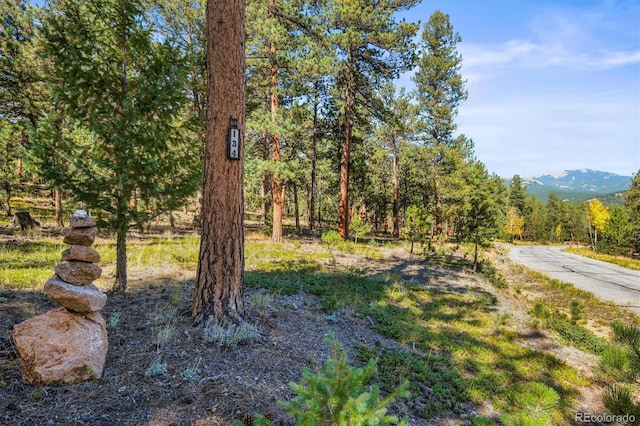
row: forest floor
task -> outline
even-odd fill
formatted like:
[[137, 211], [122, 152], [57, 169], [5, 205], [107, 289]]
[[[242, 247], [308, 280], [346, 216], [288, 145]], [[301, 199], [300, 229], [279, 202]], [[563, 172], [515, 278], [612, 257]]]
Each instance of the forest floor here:
[[[100, 380], [69, 386], [29, 386], [22, 383], [16, 354], [11, 339], [12, 328], [17, 323], [55, 307], [39, 290], [19, 290], [0, 287], [0, 424], [11, 425], [230, 425], [255, 413], [272, 413], [280, 424], [294, 424], [277, 401], [291, 400], [294, 395], [288, 383], [301, 381], [303, 368], [315, 371], [332, 353], [326, 337], [333, 334], [348, 353], [351, 364], [361, 365], [358, 347], [376, 348], [378, 352], [420, 352], [409, 342], [385, 337], [377, 331], [378, 320], [347, 305], [327, 312], [326, 299], [304, 290], [291, 294], [250, 285], [245, 288], [246, 319], [258, 329], [261, 337], [238, 345], [222, 346], [206, 342], [201, 329], [194, 327], [188, 314], [194, 285], [195, 269], [180, 276], [165, 277], [152, 271], [142, 269], [132, 273], [126, 294], [110, 294], [102, 314], [108, 324], [109, 346], [105, 370]], [[378, 247], [376, 256], [333, 251], [331, 258], [323, 259], [328, 248], [310, 240], [295, 242], [295, 250], [318, 254], [325, 267], [337, 271], [349, 271], [370, 277], [391, 276], [405, 284], [422, 286], [442, 292], [488, 294], [495, 303], [491, 308], [496, 319], [504, 312], [504, 326], [521, 337], [519, 344], [554, 357], [574, 368], [590, 384], [579, 388], [572, 404], [574, 412], [602, 413], [601, 388], [591, 382], [596, 356], [558, 342], [557, 337], [532, 325], [528, 312], [532, 306], [520, 291], [500, 290], [466, 269], [437, 264], [411, 254], [404, 248]], [[489, 401], [483, 404], [459, 404], [427, 420], [423, 415], [424, 400], [414, 396], [394, 403], [390, 408], [392, 414], [408, 417], [411, 425], [448, 425], [469, 424], [474, 416], [497, 419], [498, 413]], [[506, 259], [505, 250], [492, 251], [493, 261], [506, 276], [517, 269]], [[352, 275], [344, 274], [335, 279], [332, 285], [339, 286]], [[5, 238], [5, 244], [22, 244]]]

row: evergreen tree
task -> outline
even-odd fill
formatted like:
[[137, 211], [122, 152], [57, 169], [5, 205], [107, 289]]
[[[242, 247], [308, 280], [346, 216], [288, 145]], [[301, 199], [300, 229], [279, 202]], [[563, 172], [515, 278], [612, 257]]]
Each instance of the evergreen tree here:
[[[157, 32], [167, 39], [182, 53], [183, 61], [187, 74], [186, 89], [188, 93], [189, 107], [184, 110], [185, 121], [189, 123], [189, 127], [183, 129], [183, 134], [188, 137], [194, 149], [198, 148], [202, 157], [205, 141], [205, 124], [206, 86], [207, 80], [205, 62], [205, 10], [206, 0], [144, 0], [154, 21]], [[199, 229], [202, 210], [202, 194], [199, 188], [196, 199], [193, 223], [194, 229]]]
[[547, 210], [545, 204], [532, 195], [531, 195], [526, 198], [525, 227], [525, 239], [532, 241], [547, 241], [548, 235], [548, 231], [546, 230], [547, 214]]
[[0, 0], [0, 117], [15, 122], [27, 121], [34, 128], [37, 123], [39, 113], [46, 99], [41, 75], [42, 67], [36, 55], [37, 41], [35, 36], [34, 11], [24, 0]]
[[248, 29], [247, 46], [250, 104], [250, 108], [247, 125], [249, 130], [257, 135], [261, 148], [262, 159], [259, 163], [263, 174], [263, 196], [265, 200], [270, 192], [271, 203], [265, 203], [264, 219], [270, 212], [266, 210], [272, 205], [271, 220], [272, 241], [282, 240], [287, 165], [284, 157], [288, 155], [283, 151], [286, 147], [293, 126], [288, 120], [287, 107], [291, 106], [291, 102], [283, 102], [299, 95], [295, 92], [298, 88], [292, 81], [294, 77], [293, 58], [298, 47], [295, 42], [301, 37], [300, 29], [296, 23], [299, 12], [294, 6], [294, 2], [283, 0], [254, 0], [247, 3], [247, 14], [252, 25]]
[[397, 94], [394, 85], [390, 84], [380, 89], [380, 97], [386, 108], [385, 113], [379, 122], [378, 129], [379, 139], [383, 142], [386, 157], [389, 161], [384, 170], [390, 171], [390, 179], [392, 186], [392, 236], [397, 239], [400, 234], [400, 210], [401, 206], [400, 193], [400, 158], [403, 146], [402, 142], [412, 139], [413, 133], [416, 106], [410, 102], [409, 96], [405, 92], [403, 87]]
[[[244, 150], [243, 137], [245, 126], [245, 28], [245, 4], [243, 0], [208, 0], [206, 11], [207, 33], [207, 55], [208, 85], [205, 159], [203, 183], [203, 209], [202, 232], [196, 282], [192, 303], [191, 313], [196, 323], [211, 321], [224, 324], [235, 324], [243, 322], [244, 307], [242, 298], [244, 274]], [[239, 143], [235, 158], [228, 154], [232, 142], [230, 133], [234, 133]]]
[[548, 231], [547, 241], [561, 240], [562, 236], [562, 231], [566, 221], [565, 203], [561, 200], [555, 192], [549, 194], [546, 207], [547, 209], [547, 233]]
[[518, 211], [520, 215], [524, 215], [526, 206], [526, 187], [524, 185], [520, 176], [516, 174], [512, 179], [509, 186], [509, 192], [508, 196], [509, 206], [515, 207]]
[[629, 219], [632, 225], [632, 245], [635, 253], [640, 253], [640, 169], [633, 177], [630, 186], [630, 187], [625, 196], [624, 206], [628, 209]]
[[629, 215], [629, 210], [621, 206], [612, 206], [607, 210], [610, 216], [604, 227], [604, 231], [601, 236], [600, 245], [603, 251], [609, 254], [618, 255], [625, 255], [633, 252], [634, 236], [634, 227]]
[[[35, 151], [45, 176], [67, 189], [97, 215], [107, 214], [105, 219], [117, 235], [116, 291], [124, 291], [127, 284], [126, 234], [131, 224], [139, 225], [163, 212], [177, 208], [186, 197], [193, 194], [199, 181], [198, 151], [183, 138], [179, 131], [183, 124], [180, 119], [186, 99], [185, 70], [182, 59], [168, 41], [158, 42], [138, 0], [99, 0], [88, 2], [77, 0], [54, 0], [43, 16], [44, 55], [50, 60], [49, 83], [57, 110], [48, 116], [48, 123], [38, 130], [39, 141]], [[55, 150], [49, 149], [51, 139], [60, 141]]]
[[35, 128], [38, 122], [38, 114], [48, 100], [42, 78], [42, 63], [37, 56], [38, 41], [35, 35], [34, 9], [22, 0], [0, 0], [0, 149], [2, 153], [0, 161], [0, 191], [4, 192], [3, 200], [4, 210], [8, 216], [12, 215], [10, 201], [15, 186], [24, 176], [23, 162], [30, 146], [29, 130]]
[[460, 103], [467, 99], [467, 92], [464, 87], [465, 83], [460, 73], [462, 59], [456, 48], [461, 39], [459, 33], [455, 34], [448, 15], [436, 10], [424, 27], [418, 63], [418, 69], [413, 77], [416, 87], [415, 95], [418, 103], [423, 135], [423, 144], [428, 149], [423, 167], [428, 177], [431, 209], [434, 215], [437, 234], [442, 232], [447, 208], [445, 199], [448, 186], [458, 190], [461, 182], [460, 176], [456, 176], [457, 168], [450, 161], [465, 154], [461, 151], [469, 148], [462, 143], [465, 139], [453, 138], [456, 127], [455, 121]]
[[412, 67], [413, 53], [411, 38], [417, 30], [416, 25], [404, 22], [397, 22], [392, 14], [414, 6], [419, 0], [376, 1], [364, 0], [351, 1], [339, 0], [325, 0], [317, 3], [325, 42], [334, 53], [336, 88], [340, 100], [342, 141], [341, 145], [338, 217], [338, 229], [342, 239], [348, 238], [349, 224], [349, 171], [351, 156], [353, 134], [356, 117], [356, 106], [361, 105], [371, 110], [381, 109], [379, 105], [375, 105], [375, 88], [394, 78], [402, 71]]
[[471, 241], [474, 245], [474, 253], [473, 270], [476, 271], [478, 262], [478, 247], [486, 241], [496, 235], [499, 230], [499, 225], [506, 189], [501, 179], [495, 175], [490, 176], [483, 163], [476, 161], [471, 164], [466, 178], [467, 189], [461, 211], [462, 215], [458, 235], [465, 241]]
[[17, 125], [6, 119], [0, 119], [0, 152], [2, 153], [0, 156], [0, 190], [3, 190], [5, 194], [3, 198], [4, 210], [7, 216], [13, 216], [10, 202], [13, 187], [19, 179], [18, 164], [18, 158], [20, 158], [22, 149], [20, 141], [20, 132]]

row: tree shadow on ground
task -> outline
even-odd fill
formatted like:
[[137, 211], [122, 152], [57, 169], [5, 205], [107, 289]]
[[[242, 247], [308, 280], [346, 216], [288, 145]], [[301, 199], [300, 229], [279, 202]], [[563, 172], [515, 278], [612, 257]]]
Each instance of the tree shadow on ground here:
[[574, 388], [566, 383], [567, 368], [560, 360], [518, 346], [520, 336], [499, 324], [491, 323], [495, 302], [492, 294], [477, 286], [461, 284], [462, 269], [429, 268], [430, 280], [424, 282], [403, 274], [413, 263], [397, 260], [371, 277], [352, 271], [330, 270], [314, 260], [287, 260], [245, 273], [246, 320], [255, 324], [263, 337], [234, 347], [207, 342], [202, 329], [194, 328], [188, 315], [194, 280], [175, 280], [152, 276], [130, 285], [127, 294], [111, 294], [102, 313], [108, 325], [109, 347], [105, 371], [98, 381], [63, 387], [24, 385], [20, 379], [19, 364], [10, 338], [14, 324], [56, 307], [39, 292], [0, 288], [0, 421], [9, 424], [173, 425], [228, 425], [246, 413], [273, 413], [282, 418], [288, 418], [276, 402], [293, 398], [288, 383], [300, 380], [302, 368], [316, 369], [332, 352], [324, 339], [332, 332], [344, 346], [353, 363], [362, 363], [372, 357], [379, 359], [377, 379], [387, 391], [407, 379], [411, 384], [412, 396], [391, 406], [393, 413], [411, 418], [411, 424], [426, 424], [435, 416], [458, 418], [472, 415], [488, 399], [498, 408], [507, 409], [508, 394], [521, 384], [533, 381], [546, 383], [560, 393], [565, 408], [576, 394]]

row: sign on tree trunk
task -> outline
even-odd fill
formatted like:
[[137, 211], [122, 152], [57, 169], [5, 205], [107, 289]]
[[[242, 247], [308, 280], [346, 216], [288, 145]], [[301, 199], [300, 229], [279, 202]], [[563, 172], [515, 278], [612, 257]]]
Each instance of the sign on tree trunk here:
[[212, 320], [224, 323], [239, 322], [244, 312], [242, 297], [244, 266], [244, 238], [243, 223], [244, 209], [243, 186], [243, 148], [242, 139], [245, 113], [244, 0], [209, 0], [207, 4], [207, 23], [208, 95], [206, 141], [204, 160], [202, 228], [197, 280], [192, 305], [192, 315], [196, 323]]

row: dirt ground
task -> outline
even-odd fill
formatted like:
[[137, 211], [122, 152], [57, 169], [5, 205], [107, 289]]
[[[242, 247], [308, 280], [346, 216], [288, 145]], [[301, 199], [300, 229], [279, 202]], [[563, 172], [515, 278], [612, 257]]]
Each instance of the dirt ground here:
[[[231, 348], [223, 348], [205, 342], [200, 331], [192, 326], [188, 312], [194, 281], [189, 279], [178, 283], [160, 282], [144, 286], [131, 282], [126, 295], [110, 295], [102, 314], [109, 325], [109, 348], [103, 377], [98, 381], [63, 387], [36, 387], [24, 385], [20, 379], [19, 362], [11, 341], [12, 328], [17, 323], [56, 307], [37, 291], [19, 292], [0, 289], [0, 425], [229, 425], [251, 413], [272, 413], [279, 424], [293, 424], [276, 402], [291, 399], [293, 394], [287, 383], [300, 380], [304, 366], [314, 370], [330, 355], [331, 349], [325, 341], [331, 332], [351, 355], [354, 364], [355, 347], [360, 344], [397, 348], [399, 343], [381, 336], [372, 330], [372, 320], [347, 309], [328, 315], [321, 310], [319, 297], [307, 294], [286, 296], [262, 293], [252, 289], [244, 289], [248, 320], [257, 326], [263, 338]], [[559, 345], [542, 332], [529, 329], [525, 306], [518, 300], [498, 291], [489, 284], [466, 272], [438, 267], [410, 255], [403, 249], [385, 250], [383, 259], [372, 259], [354, 255], [337, 255], [337, 267], [357, 267], [371, 275], [388, 272], [400, 275], [404, 281], [443, 288], [481, 288], [494, 294], [499, 301], [497, 309], [511, 313], [511, 325], [523, 334], [531, 333], [526, 345], [552, 353], [589, 375], [596, 358], [577, 350]], [[491, 415], [490, 407], [468, 407], [468, 413], [452, 413], [446, 418], [426, 420], [413, 410], [411, 401], [399, 401], [390, 408], [393, 414], [409, 417], [411, 425], [451, 425], [466, 424], [473, 413]], [[583, 389], [584, 393], [577, 405], [591, 412], [601, 412], [599, 393], [593, 389]], [[166, 364], [166, 373], [153, 375], [148, 373], [153, 364]], [[170, 335], [166, 341], [158, 341], [163, 329]]]

